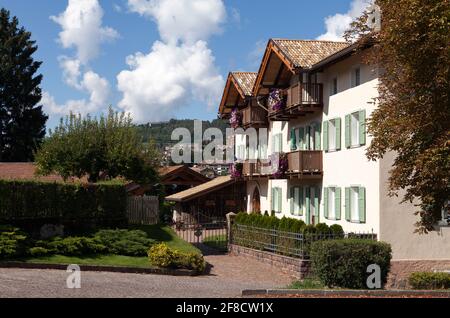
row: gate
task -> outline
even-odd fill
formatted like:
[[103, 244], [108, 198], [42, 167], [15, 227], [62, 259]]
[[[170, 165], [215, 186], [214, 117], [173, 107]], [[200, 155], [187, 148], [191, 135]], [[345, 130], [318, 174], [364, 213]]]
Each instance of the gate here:
[[129, 224], [148, 225], [153, 225], [159, 223], [159, 204], [158, 197], [154, 196], [141, 196], [143, 197], [135, 196], [131, 196], [127, 198], [127, 208], [126, 213]]
[[188, 222], [179, 221], [174, 224], [174, 229], [179, 237], [199, 248], [205, 253], [223, 252], [224, 254], [228, 249], [227, 226], [227, 221], [216, 221], [208, 223]]

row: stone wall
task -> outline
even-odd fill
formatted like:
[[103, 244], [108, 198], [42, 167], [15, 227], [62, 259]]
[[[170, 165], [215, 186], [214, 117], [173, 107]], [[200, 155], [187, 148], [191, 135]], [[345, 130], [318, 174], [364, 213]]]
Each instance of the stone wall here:
[[258, 250], [231, 244], [229, 247], [230, 253], [233, 255], [238, 255], [243, 257], [247, 257], [255, 259], [261, 262], [272, 266], [277, 268], [281, 271], [297, 279], [302, 279], [308, 275], [310, 267], [310, 263], [309, 260], [299, 259]]
[[450, 272], [450, 260], [393, 260], [391, 263], [391, 269], [389, 274], [386, 288], [391, 289], [404, 289], [409, 287], [408, 280], [409, 275], [414, 272], [427, 272], [442, 271], [446, 271]]

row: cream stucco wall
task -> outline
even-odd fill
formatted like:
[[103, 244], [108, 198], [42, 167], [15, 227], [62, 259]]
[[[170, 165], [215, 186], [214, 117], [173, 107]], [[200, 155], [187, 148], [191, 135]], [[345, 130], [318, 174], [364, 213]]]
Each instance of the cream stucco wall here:
[[[341, 150], [328, 152], [324, 152], [323, 161], [324, 172], [323, 187], [341, 187], [342, 191], [341, 210], [342, 216], [340, 221], [321, 219], [328, 224], [340, 224], [346, 232], [358, 231], [379, 233], [379, 181], [378, 177], [379, 163], [368, 160], [365, 154], [367, 147], [371, 142], [371, 136], [366, 135], [366, 146], [346, 149], [345, 144], [345, 116], [354, 112], [365, 109], [367, 119], [376, 107], [372, 99], [378, 96], [377, 85], [378, 87], [377, 70], [361, 63], [359, 56], [353, 56], [327, 69], [322, 76], [324, 83], [324, 104], [323, 121], [337, 118], [341, 118]], [[345, 187], [361, 186], [366, 188], [366, 220], [365, 224], [351, 223], [345, 219]], [[361, 85], [351, 88], [351, 72], [358, 65], [361, 70]], [[330, 96], [330, 83], [334, 77], [338, 77], [338, 94]], [[322, 201], [322, 211], [324, 206]]]
[[388, 152], [380, 162], [380, 171], [379, 175], [380, 183], [380, 240], [390, 243], [393, 250], [393, 258], [397, 260], [405, 259], [412, 260], [450, 260], [450, 226], [436, 227], [436, 231], [428, 234], [420, 235], [414, 232], [416, 228], [414, 224], [418, 221], [418, 217], [413, 213], [418, 210], [412, 203], [400, 203], [403, 196], [404, 192], [399, 192], [399, 197], [388, 197], [388, 182], [389, 174], [395, 155]]

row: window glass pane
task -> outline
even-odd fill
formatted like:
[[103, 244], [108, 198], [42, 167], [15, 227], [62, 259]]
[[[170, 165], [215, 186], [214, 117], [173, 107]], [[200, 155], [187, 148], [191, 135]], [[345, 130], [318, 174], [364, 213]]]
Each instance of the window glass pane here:
[[357, 68], [355, 71], [355, 86], [359, 86], [360, 84], [360, 68]]
[[328, 197], [328, 215], [330, 219], [335, 219], [335, 188], [329, 188]]
[[351, 115], [351, 145], [354, 146], [359, 145], [359, 113], [355, 113]]
[[354, 221], [359, 221], [359, 211], [358, 206], [359, 208], [358, 202], [359, 198], [358, 191], [359, 193], [358, 188], [354, 187], [356, 188], [351, 188], [351, 200], [350, 204], [351, 210], [351, 220]]

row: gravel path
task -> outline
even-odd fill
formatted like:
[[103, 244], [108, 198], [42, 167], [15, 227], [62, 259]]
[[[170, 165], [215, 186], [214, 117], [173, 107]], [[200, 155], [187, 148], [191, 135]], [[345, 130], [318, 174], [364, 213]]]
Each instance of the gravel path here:
[[265, 289], [285, 287], [293, 280], [271, 267], [256, 261], [237, 256], [219, 255], [212, 255], [204, 257], [213, 267], [209, 275], [196, 277], [181, 277], [158, 275], [146, 275], [99, 272], [81, 272], [81, 289], [66, 289], [66, 280], [68, 275], [65, 271], [51, 270], [5, 269], [0, 269], [0, 297], [118, 297], [122, 298], [131, 297], [166, 297], [170, 298], [197, 297], [239, 297], [243, 289]]

